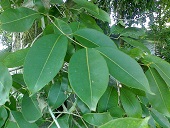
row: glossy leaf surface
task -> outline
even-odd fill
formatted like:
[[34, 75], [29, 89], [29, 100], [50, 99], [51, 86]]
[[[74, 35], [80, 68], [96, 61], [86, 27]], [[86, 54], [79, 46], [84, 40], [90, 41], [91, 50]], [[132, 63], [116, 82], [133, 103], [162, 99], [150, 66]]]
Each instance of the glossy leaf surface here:
[[69, 64], [69, 71], [68, 69], [69, 76], [69, 80], [73, 90], [78, 96], [90, 109], [94, 111], [96, 110], [96, 106], [98, 101], [103, 94], [107, 88], [107, 86], [109, 79], [109, 75], [107, 65], [104, 59], [96, 50], [92, 49], [84, 49], [77, 51], [72, 57]]
[[5, 11], [0, 15], [1, 27], [4, 30], [12, 32], [22, 32], [27, 30], [30, 29], [35, 19], [39, 18], [40, 16], [41, 15], [37, 12], [31, 9], [23, 7], [19, 7], [21, 8], [13, 9], [11, 8]]
[[35, 93], [45, 86], [45, 84], [46, 84], [52, 80], [54, 76], [58, 73], [63, 64], [67, 49], [67, 38], [64, 36], [59, 35], [61, 36], [50, 34], [52, 35], [47, 35], [42, 37], [35, 42], [35, 43], [29, 51], [26, 57], [24, 67], [24, 79], [28, 88], [30, 92], [34, 94]]
[[143, 90], [143, 91], [151, 93], [149, 86], [148, 80], [147, 79], [142, 69], [138, 63], [133, 59], [124, 53], [116, 49], [110, 48], [97, 48], [97, 49], [104, 57], [107, 63], [109, 70], [110, 74], [119, 81], [127, 86], [138, 89]]

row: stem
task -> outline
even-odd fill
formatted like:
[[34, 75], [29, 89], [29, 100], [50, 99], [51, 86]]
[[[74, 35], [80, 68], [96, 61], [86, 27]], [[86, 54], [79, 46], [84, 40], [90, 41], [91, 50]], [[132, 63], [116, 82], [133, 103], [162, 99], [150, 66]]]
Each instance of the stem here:
[[50, 107], [48, 107], [49, 112], [53, 120], [58, 128], [61, 128], [57, 120], [56, 120], [54, 115]]

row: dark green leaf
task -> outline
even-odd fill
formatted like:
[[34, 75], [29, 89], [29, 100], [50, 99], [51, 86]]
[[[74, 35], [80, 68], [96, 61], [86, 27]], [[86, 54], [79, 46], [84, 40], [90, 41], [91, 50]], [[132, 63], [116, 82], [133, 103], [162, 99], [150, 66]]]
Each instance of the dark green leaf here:
[[9, 72], [8, 71], [7, 67], [5, 67], [1, 62], [0, 64], [0, 106], [4, 104], [5, 104], [5, 102], [9, 100], [9, 93], [12, 86], [12, 78]]
[[90, 113], [90, 110], [86, 104], [78, 98], [77, 99], [77, 105], [79, 109], [80, 109], [83, 114], [88, 113]]
[[36, 19], [40, 17], [40, 14], [37, 12], [28, 8], [22, 7], [21, 8], [13, 9], [12, 8], [5, 11], [0, 15], [1, 27], [4, 30], [14, 32], [22, 32], [27, 30], [30, 29], [35, 19]]
[[170, 96], [170, 92], [168, 87], [164, 81], [155, 69], [150, 69], [145, 73], [148, 79], [150, 85], [151, 91], [156, 95], [153, 95], [147, 94], [148, 99], [151, 104], [153, 107], [155, 109], [161, 113], [162, 113], [167, 116], [170, 116], [170, 102], [169, 98]]
[[105, 112], [109, 109], [113, 107], [118, 105], [118, 95], [117, 91], [114, 86], [108, 86], [107, 90], [105, 92], [101, 98], [100, 99], [98, 103], [98, 107], [97, 108], [98, 112]]
[[142, 117], [142, 109], [140, 104], [136, 96], [130, 91], [124, 88], [121, 89], [120, 99], [123, 107], [128, 116], [133, 117], [139, 118]]
[[83, 119], [90, 124], [96, 126], [100, 126], [112, 120], [112, 119], [111, 115], [107, 112], [108, 113], [88, 113], [84, 115], [83, 114]]
[[0, 126], [1, 128], [4, 124], [8, 116], [8, 114], [6, 110], [2, 105], [0, 108]]
[[24, 78], [25, 82], [28, 87], [29, 91], [34, 94], [35, 93], [45, 86], [48, 82], [50, 82], [59, 71], [63, 64], [67, 49], [67, 39], [65, 36], [50, 34], [52, 35], [47, 35], [42, 37], [35, 42], [33, 46], [29, 51], [26, 57], [24, 67]]
[[155, 121], [159, 124], [161, 125], [159, 126], [162, 126], [164, 128], [170, 128], [170, 124], [168, 120], [165, 116], [154, 109], [151, 109], [151, 114]]
[[150, 50], [142, 43], [138, 41], [131, 38], [125, 37], [121, 37], [121, 39], [122, 39], [129, 44], [144, 51], [145, 52], [150, 53]]
[[63, 78], [62, 82], [60, 83], [56, 83], [53, 85], [52, 86], [49, 92], [48, 97], [48, 101], [50, 106], [54, 108], [57, 108], [61, 106], [59, 105], [62, 105], [67, 98], [68, 81], [66, 78]]
[[[34, 96], [32, 97], [30, 97], [26, 94], [25, 94], [22, 101], [22, 114], [25, 119], [29, 122], [34, 122], [38, 120], [42, 115], [42, 114], [39, 107], [38, 102]], [[34, 114], [29, 114], [32, 113]]]
[[59, 5], [64, 3], [64, 1], [62, 0], [51, 0], [49, 1], [53, 4], [59, 4]]
[[107, 88], [108, 83], [109, 79], [109, 75], [107, 65], [104, 59], [103, 58], [96, 50], [86, 48], [88, 49], [84, 49], [80, 50], [73, 55], [70, 61], [69, 66], [68, 73], [71, 86], [74, 91], [78, 96], [90, 109], [94, 111], [96, 110], [96, 106], [98, 101], [103, 94]]
[[97, 48], [97, 49], [104, 57], [106, 61], [111, 75], [119, 81], [127, 86], [138, 89], [143, 90], [143, 91], [151, 93], [149, 86], [148, 80], [147, 79], [142, 69], [138, 63], [133, 59], [124, 53], [116, 49], [110, 48]]
[[116, 106], [111, 108], [107, 111], [111, 113], [109, 114], [113, 117], [123, 117], [125, 115], [125, 111], [120, 107], [118, 106]]
[[12, 75], [12, 80], [17, 83], [24, 86], [26, 85], [23, 78], [23, 74], [16, 74]]
[[109, 37], [102, 33], [96, 30], [87, 28], [85, 29], [81, 29], [77, 31], [74, 33], [74, 37], [84, 46], [89, 48], [100, 47], [110, 47], [117, 48], [115, 44]]
[[4, 11], [5, 10], [6, 10], [10, 8], [11, 7], [10, 0], [1, 0], [0, 3], [0, 4]]
[[119, 25], [114, 25], [112, 26], [110, 32], [111, 30], [111, 34], [119, 35], [117, 34], [119, 34], [125, 29], [122, 25], [118, 24]]
[[4, 65], [5, 65], [9, 68], [18, 67], [18, 66], [22, 66], [24, 63], [25, 58], [29, 50], [29, 48], [27, 48], [25, 49], [19, 50], [15, 52], [9, 54], [3, 61]]
[[141, 119], [129, 117], [125, 118], [121, 118], [115, 119], [99, 127], [100, 128], [149, 128], [148, 126], [148, 122], [149, 118]]

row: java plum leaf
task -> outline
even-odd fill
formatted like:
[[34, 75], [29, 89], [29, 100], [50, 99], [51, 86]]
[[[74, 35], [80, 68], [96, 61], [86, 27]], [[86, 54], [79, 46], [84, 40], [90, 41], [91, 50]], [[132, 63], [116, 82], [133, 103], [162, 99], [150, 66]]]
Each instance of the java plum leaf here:
[[135, 47], [140, 49], [145, 52], [150, 53], [150, 51], [144, 44], [137, 40], [135, 40], [131, 38], [125, 37], [121, 37], [121, 39], [122, 39], [129, 44]]
[[49, 105], [53, 108], [57, 108], [61, 106], [67, 98], [67, 94], [66, 94], [68, 87], [68, 80], [65, 78], [64, 77], [61, 83], [56, 83], [53, 85], [52, 86], [50, 90], [49, 89], [48, 99]]
[[118, 94], [116, 88], [113, 86], [108, 86], [107, 90], [105, 92], [101, 98], [100, 99], [98, 103], [98, 107], [97, 108], [98, 112], [105, 112], [109, 110], [111, 108], [118, 105]]
[[130, 91], [124, 88], [121, 89], [120, 98], [121, 102], [124, 109], [128, 116], [133, 117], [139, 118], [142, 117], [142, 109], [140, 104], [136, 96]]
[[82, 49], [76, 52], [72, 57], [69, 64], [68, 74], [70, 83], [72, 88], [77, 95], [90, 109], [91, 110], [95, 111], [96, 110], [96, 106], [98, 102], [98, 101], [103, 94], [107, 88], [108, 83], [109, 79], [109, 74], [108, 70], [107, 65], [104, 59], [96, 50], [88, 48], [84, 49]]
[[103, 113], [88, 113], [83, 115], [83, 119], [90, 124], [96, 126], [100, 126], [112, 120], [112, 118], [110, 114], [108, 113], [110, 112], [107, 112]]
[[138, 89], [142, 90], [149, 93], [153, 93], [150, 90], [148, 81], [142, 69], [138, 63], [133, 59], [129, 56], [122, 52], [116, 49], [104, 47], [99, 47], [101, 48], [96, 48], [104, 57], [107, 63], [109, 70], [110, 74], [116, 79], [127, 86]]
[[149, 117], [145, 118], [146, 119], [141, 119], [129, 117], [125, 117], [127, 118], [121, 118], [115, 119], [111, 121], [110, 121], [107, 123], [99, 127], [100, 128], [149, 128], [148, 123]]
[[15, 52], [9, 54], [3, 61], [4, 65], [5, 65], [9, 68], [11, 68], [21, 66], [24, 64], [24, 61], [28, 51], [29, 51], [29, 48], [27, 48], [25, 49], [19, 50]]
[[6, 10], [0, 15], [1, 27], [3, 30], [13, 32], [23, 32], [31, 28], [32, 24], [33, 24], [34, 20], [40, 17], [40, 14], [37, 12], [31, 9], [23, 7], [22, 7], [15, 9], [11, 8], [7, 10]]
[[0, 106], [4, 104], [5, 104], [5, 102], [9, 100], [9, 93], [12, 86], [12, 78], [9, 72], [8, 73], [8, 68], [6, 67], [1, 63], [0, 64]]
[[25, 59], [24, 68], [24, 79], [27, 86], [29, 90], [32, 94], [34, 94], [42, 88], [49, 82], [50, 82], [59, 71], [63, 64], [67, 49], [67, 39], [65, 36], [59, 35], [50, 34], [42, 37], [38, 39], [30, 49]]
[[149, 66], [156, 69], [161, 76], [169, 87], [170, 87], [170, 64], [164, 60], [156, 56], [150, 55], [148, 55], [144, 57], [143, 60], [144, 63]]
[[151, 114], [154, 119], [158, 124], [164, 128], [170, 128], [170, 123], [166, 117], [165, 116], [154, 109], [152, 107], [151, 112]]
[[2, 105], [0, 108], [0, 126], [1, 128], [4, 124], [8, 116], [8, 114], [6, 110]]
[[85, 28], [86, 29], [82, 29], [78, 30], [73, 34], [76, 39], [84, 46], [89, 48], [100, 47], [110, 47], [117, 48], [117, 47], [113, 41], [107, 36], [101, 32], [98, 31], [93, 29]]
[[[38, 120], [42, 115], [41, 111], [39, 107], [37, 99], [34, 97], [36, 96], [30, 97], [26, 94], [25, 94], [22, 101], [22, 113], [23, 117], [27, 120], [26, 121], [30, 122], [34, 122]], [[32, 113], [34, 114], [29, 114]]]
[[10, 0], [1, 0], [0, 3], [0, 4], [4, 11], [5, 10], [6, 10], [10, 8], [11, 6]]
[[147, 94], [147, 97], [153, 108], [157, 110], [159, 112], [165, 115], [170, 117], [170, 102], [169, 98], [170, 96], [170, 92], [168, 87], [157, 71], [155, 69], [151, 69], [151, 68], [145, 73], [148, 79], [150, 87], [152, 92], [156, 94], [154, 95]]

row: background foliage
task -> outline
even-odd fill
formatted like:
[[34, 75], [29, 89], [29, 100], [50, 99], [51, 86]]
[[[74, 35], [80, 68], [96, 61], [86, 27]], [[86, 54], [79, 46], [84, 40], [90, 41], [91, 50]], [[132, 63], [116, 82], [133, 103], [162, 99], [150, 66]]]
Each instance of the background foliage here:
[[[0, 52], [0, 127], [7, 128], [36, 128], [40, 127], [57, 128], [89, 128], [93, 127], [106, 128], [129, 128], [170, 127], [169, 118], [170, 120], [170, 90], [170, 64], [166, 61], [169, 61], [169, 29], [166, 24], [169, 19], [169, 5], [168, 0], [159, 1], [155, 0], [148, 1], [138, 0], [129, 1], [127, 0], [106, 1], [96, 0], [66, 0], [65, 2], [61, 0], [1, 0], [1, 9], [0, 20], [3, 42], [8, 48]], [[144, 44], [149, 41], [155, 42], [155, 47], [156, 55], [151, 54], [151, 50]], [[150, 19], [150, 30], [146, 30], [144, 23], [147, 17]], [[115, 19], [115, 24], [110, 27], [110, 16]], [[136, 28], [131, 26], [134, 24], [140, 24], [143, 28]]]

